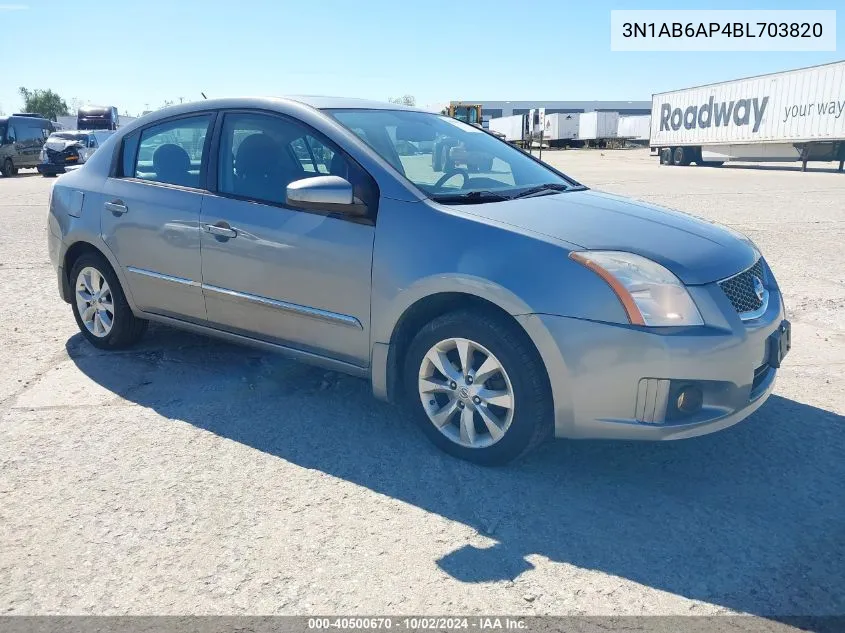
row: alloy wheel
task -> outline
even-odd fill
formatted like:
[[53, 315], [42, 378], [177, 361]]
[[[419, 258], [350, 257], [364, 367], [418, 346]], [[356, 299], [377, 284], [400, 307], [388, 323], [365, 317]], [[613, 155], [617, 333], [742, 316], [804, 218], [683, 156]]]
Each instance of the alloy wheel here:
[[115, 310], [114, 301], [111, 290], [104, 276], [96, 269], [90, 266], [82, 269], [78, 274], [75, 287], [76, 304], [81, 320], [90, 333], [99, 338], [105, 338], [112, 330]]
[[432, 424], [449, 439], [459, 445], [471, 448], [483, 448], [493, 445], [503, 437], [512, 423], [515, 403], [513, 388], [509, 377], [502, 364], [488, 349], [473, 341], [463, 338], [450, 338], [439, 342], [430, 348], [423, 358], [419, 371], [418, 390], [423, 407]]

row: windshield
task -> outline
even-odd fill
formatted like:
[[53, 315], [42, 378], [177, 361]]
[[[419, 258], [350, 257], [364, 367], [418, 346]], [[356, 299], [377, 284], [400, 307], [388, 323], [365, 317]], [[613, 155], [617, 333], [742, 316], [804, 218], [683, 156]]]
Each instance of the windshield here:
[[436, 199], [464, 197], [468, 200], [487, 201], [482, 194], [489, 198], [506, 199], [543, 185], [559, 190], [580, 187], [577, 183], [558, 174], [511, 145], [499, 140], [477, 127], [468, 125], [446, 116], [422, 112], [387, 110], [328, 110], [329, 114], [354, 133], [428, 196]]
[[52, 138], [56, 138], [60, 139], [80, 141], [86, 144], [88, 143], [89, 138], [87, 134], [75, 132], [59, 132], [51, 135]]

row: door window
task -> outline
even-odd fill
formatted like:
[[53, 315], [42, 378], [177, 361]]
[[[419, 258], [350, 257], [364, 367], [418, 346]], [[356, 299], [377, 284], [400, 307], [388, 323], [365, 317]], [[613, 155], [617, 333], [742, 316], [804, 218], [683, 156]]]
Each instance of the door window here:
[[257, 201], [281, 205], [286, 204], [286, 187], [294, 181], [317, 176], [334, 175], [347, 179], [352, 184], [355, 197], [374, 213], [378, 197], [376, 186], [371, 177], [327, 140], [320, 138], [306, 127], [286, 118], [256, 113], [232, 113], [226, 115], [221, 131], [218, 172], [218, 189], [222, 193]]
[[173, 120], [149, 127], [142, 131], [136, 156], [128, 173], [125, 168], [129, 158], [126, 154], [127, 146], [124, 147], [124, 175], [151, 181], [191, 187], [199, 187], [204, 166], [206, 162], [206, 140], [213, 115], [205, 114], [198, 116]]

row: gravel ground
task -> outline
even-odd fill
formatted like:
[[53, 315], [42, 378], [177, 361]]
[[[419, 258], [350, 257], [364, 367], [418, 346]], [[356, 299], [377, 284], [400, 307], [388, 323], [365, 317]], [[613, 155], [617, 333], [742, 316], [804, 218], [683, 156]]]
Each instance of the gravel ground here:
[[606, 614], [844, 614], [845, 595], [845, 175], [822, 169], [805, 174], [788, 168], [662, 168], [642, 150], [545, 152], [544, 158], [590, 186], [663, 204], [731, 225], [749, 234], [763, 250], [779, 278], [794, 326], [793, 346], [773, 397], [752, 418], [720, 434], [674, 443], [553, 442], [517, 466], [486, 470], [437, 453], [397, 409], [372, 399], [366, 382], [161, 327], [152, 328], [141, 346], [126, 353], [99, 353], [78, 335], [69, 306], [60, 301], [45, 249], [45, 206], [52, 181], [33, 174], [0, 180], [0, 322], [0, 613], [15, 614], [409, 614], [413, 613]]

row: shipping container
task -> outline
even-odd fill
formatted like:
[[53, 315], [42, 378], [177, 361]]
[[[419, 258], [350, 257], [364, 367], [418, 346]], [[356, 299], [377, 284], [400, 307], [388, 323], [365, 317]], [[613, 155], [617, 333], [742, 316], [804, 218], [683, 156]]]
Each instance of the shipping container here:
[[560, 141], [573, 140], [578, 138], [579, 122], [579, 113], [555, 113], [546, 115], [545, 120], [544, 135], [544, 139], [551, 142]]
[[505, 117], [500, 117], [489, 120], [489, 131], [500, 133], [504, 135], [506, 141], [513, 142], [520, 142], [527, 139], [527, 115], [522, 114]]
[[637, 141], [648, 141], [650, 138], [650, 127], [651, 115], [630, 115], [628, 116], [620, 116], [618, 120], [617, 135], [619, 138]]
[[805, 169], [807, 160], [838, 160], [840, 171], [845, 157], [845, 61], [742, 79], [653, 95], [650, 146], [657, 150], [662, 164], [688, 165], [692, 162], [699, 164], [721, 164], [726, 161], [803, 161]]
[[616, 138], [619, 114], [616, 112], [607, 112], [594, 111], [579, 114], [578, 134], [578, 138], [582, 140], [595, 140]]

